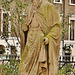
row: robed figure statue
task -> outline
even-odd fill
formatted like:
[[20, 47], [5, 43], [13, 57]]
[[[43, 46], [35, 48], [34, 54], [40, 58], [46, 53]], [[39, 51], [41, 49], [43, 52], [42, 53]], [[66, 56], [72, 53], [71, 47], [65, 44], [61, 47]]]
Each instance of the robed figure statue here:
[[61, 32], [60, 19], [59, 14], [57, 10], [54, 5], [53, 5], [46, 0], [34, 0], [31, 2], [33, 3], [29, 5], [27, 9], [27, 24], [25, 24], [26, 30], [24, 28], [25, 33], [26, 31], [27, 37], [26, 37], [27, 39], [26, 44], [23, 52], [20, 65], [19, 70], [19, 75], [56, 75], [57, 73], [58, 60], [59, 56], [59, 51], [61, 36]]

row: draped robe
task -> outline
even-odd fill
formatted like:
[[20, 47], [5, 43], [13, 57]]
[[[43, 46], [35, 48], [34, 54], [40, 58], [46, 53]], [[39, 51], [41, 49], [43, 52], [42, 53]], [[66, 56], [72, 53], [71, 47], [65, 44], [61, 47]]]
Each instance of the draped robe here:
[[[56, 8], [51, 4], [47, 1], [43, 1], [45, 2], [42, 2], [39, 8], [35, 9], [32, 8], [34, 8], [32, 4], [28, 7], [27, 14], [28, 12], [27, 19], [27, 23], [30, 23], [29, 28], [28, 34], [27, 36], [27, 40], [24, 51], [22, 57], [19, 69], [19, 75], [56, 75], [57, 73], [58, 59], [59, 55], [59, 51], [61, 36], [61, 30], [60, 21], [59, 14]], [[46, 45], [44, 44], [44, 40], [43, 40], [45, 37], [48, 38], [48, 42], [50, 42]]]

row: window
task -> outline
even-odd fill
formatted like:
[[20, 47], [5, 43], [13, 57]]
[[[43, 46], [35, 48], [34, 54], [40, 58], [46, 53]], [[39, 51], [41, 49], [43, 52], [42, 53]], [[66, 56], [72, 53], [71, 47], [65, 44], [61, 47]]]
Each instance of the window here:
[[1, 35], [5, 37], [6, 35], [6, 37], [10, 36], [10, 30], [11, 32], [10, 27], [9, 14], [10, 16], [9, 12], [4, 11], [6, 12], [2, 11], [1, 16]]
[[55, 0], [56, 2], [60, 2], [60, 0]]
[[71, 3], [74, 4], [75, 4], [75, 0], [71, 0]]
[[54, 0], [54, 3], [62, 3], [62, 0]]
[[70, 0], [69, 3], [70, 1], [70, 5], [75, 5], [75, 0]]
[[0, 10], [0, 37], [1, 35], [1, 8]]
[[71, 23], [70, 26], [70, 40], [74, 40], [74, 33], [75, 29], [74, 31], [75, 24], [75, 20], [71, 20], [70, 23]]
[[[74, 15], [70, 18], [69, 19], [69, 40], [73, 40], [74, 42], [75, 38], [75, 15]], [[72, 19], [72, 17], [73, 17], [73, 18]]]
[[2, 35], [5, 36], [9, 37], [8, 36], [8, 14], [4, 13], [3, 14], [3, 31]]

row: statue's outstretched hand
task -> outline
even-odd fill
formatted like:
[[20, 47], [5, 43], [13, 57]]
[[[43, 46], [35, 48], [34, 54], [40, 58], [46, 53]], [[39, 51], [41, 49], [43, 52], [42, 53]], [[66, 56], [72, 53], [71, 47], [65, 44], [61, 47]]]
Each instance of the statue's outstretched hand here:
[[27, 25], [25, 24], [24, 23], [21, 27], [22, 31], [27, 31], [28, 29]]
[[43, 40], [45, 45], [47, 45], [49, 42], [48, 38], [46, 37], [44, 37]]

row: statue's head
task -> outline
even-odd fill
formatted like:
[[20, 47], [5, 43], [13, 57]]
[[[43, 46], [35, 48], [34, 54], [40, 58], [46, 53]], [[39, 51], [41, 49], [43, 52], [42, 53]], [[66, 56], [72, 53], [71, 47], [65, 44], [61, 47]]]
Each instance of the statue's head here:
[[49, 1], [47, 0], [31, 0], [32, 2], [35, 1]]
[[49, 1], [47, 0], [30, 0], [33, 2], [38, 2], [45, 1]]
[[44, 1], [49, 1], [47, 0], [31, 0], [33, 4], [39, 5], [38, 4]]

